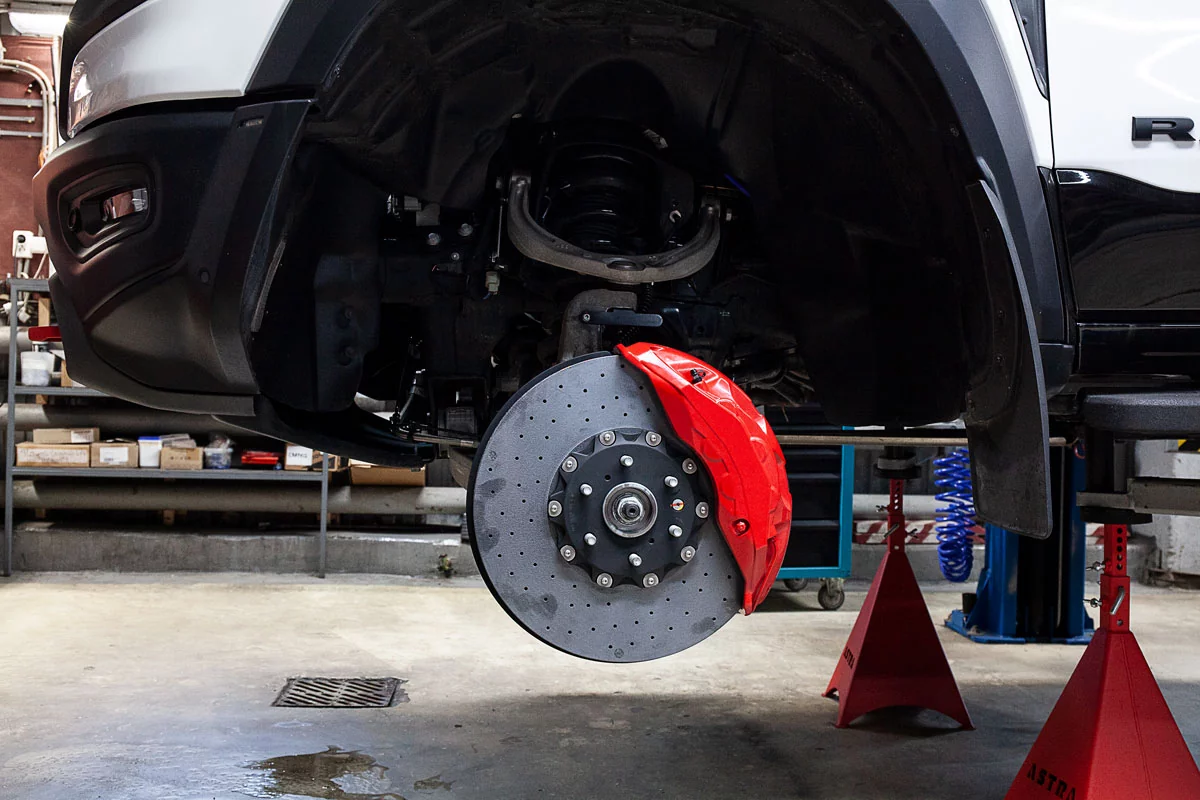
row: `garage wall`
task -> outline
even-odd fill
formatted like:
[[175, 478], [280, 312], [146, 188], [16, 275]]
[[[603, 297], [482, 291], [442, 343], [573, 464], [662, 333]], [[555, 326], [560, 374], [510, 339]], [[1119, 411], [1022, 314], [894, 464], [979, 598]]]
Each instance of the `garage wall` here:
[[[31, 181], [38, 168], [40, 139], [2, 136], [0, 140], [0, 275], [8, 276], [14, 267], [11, 253], [12, 231], [17, 229], [36, 230], [37, 224], [32, 210]], [[53, 77], [51, 47], [51, 39], [17, 36], [1, 36], [6, 58], [26, 61], [39, 67]], [[38, 86], [25, 76], [5, 71], [0, 73], [0, 97], [13, 98], [41, 99]], [[40, 131], [41, 113], [52, 109], [29, 109], [0, 105], [0, 116], [32, 116], [36, 118], [33, 124], [9, 122], [0, 122], [0, 129]]]

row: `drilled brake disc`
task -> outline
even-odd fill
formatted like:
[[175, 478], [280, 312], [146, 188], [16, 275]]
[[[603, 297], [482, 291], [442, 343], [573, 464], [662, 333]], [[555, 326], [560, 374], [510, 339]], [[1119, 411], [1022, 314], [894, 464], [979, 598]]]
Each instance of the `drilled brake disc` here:
[[598, 661], [631, 662], [653, 659], [684, 650], [715, 632], [739, 610], [743, 583], [740, 571], [713, 520], [711, 485], [689, 449], [675, 437], [646, 376], [617, 355], [597, 354], [561, 364], [525, 385], [494, 420], [480, 446], [470, 484], [468, 505], [475, 557], [491, 592], [508, 613], [531, 634], [566, 653]]

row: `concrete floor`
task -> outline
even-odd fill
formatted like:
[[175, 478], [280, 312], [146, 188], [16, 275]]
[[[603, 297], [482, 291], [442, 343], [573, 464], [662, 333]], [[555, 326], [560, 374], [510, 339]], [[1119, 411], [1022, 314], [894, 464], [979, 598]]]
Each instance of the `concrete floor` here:
[[[326, 798], [337, 800], [564, 798], [881, 798], [913, 800], [1002, 797], [1083, 649], [1057, 646], [991, 647], [971, 644], [943, 630], [941, 636], [979, 731], [962, 734], [937, 715], [884, 714], [843, 732], [832, 728], [836, 704], [820, 697], [863, 597], [854, 591], [842, 612], [817, 612], [813, 593], [774, 596], [763, 612], [733, 620], [713, 638], [678, 656], [647, 664], [612, 666], [581, 662], [541, 645], [515, 626], [473, 579], [423, 583], [393, 578], [328, 578], [221, 575], [180, 576], [26, 575], [0, 584], [0, 797], [21, 800], [256, 798]], [[1135, 588], [1133, 627], [1194, 753], [1200, 746], [1200, 596]], [[269, 707], [286, 678], [299, 675], [403, 677], [409, 702], [381, 710], [300, 710]], [[940, 620], [959, 598], [953, 591], [929, 591], [931, 611]]]

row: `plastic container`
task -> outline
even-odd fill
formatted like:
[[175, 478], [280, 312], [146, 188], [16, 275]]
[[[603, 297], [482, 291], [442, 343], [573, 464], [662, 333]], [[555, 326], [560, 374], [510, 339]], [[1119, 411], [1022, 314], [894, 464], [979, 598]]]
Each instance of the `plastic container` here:
[[51, 374], [54, 363], [54, 355], [48, 352], [33, 351], [20, 353], [20, 373], [22, 386], [49, 386], [51, 382]]
[[232, 466], [232, 448], [224, 447], [204, 447], [204, 469], [230, 469]]

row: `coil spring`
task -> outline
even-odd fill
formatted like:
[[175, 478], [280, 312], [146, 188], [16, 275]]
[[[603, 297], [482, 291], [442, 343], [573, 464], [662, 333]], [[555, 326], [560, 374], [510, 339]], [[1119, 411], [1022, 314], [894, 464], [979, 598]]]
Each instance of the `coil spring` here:
[[947, 580], [954, 582], [965, 582], [970, 576], [973, 566], [973, 550], [972, 533], [975, 523], [975, 511], [968, 449], [959, 448], [934, 461], [935, 471], [935, 484], [944, 490], [935, 496], [938, 501], [947, 504], [936, 509], [936, 530], [940, 570]]

